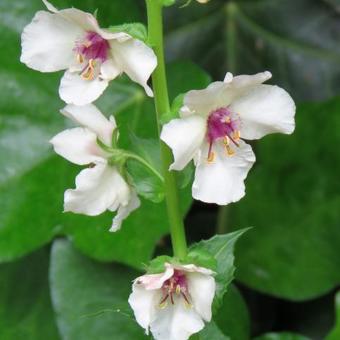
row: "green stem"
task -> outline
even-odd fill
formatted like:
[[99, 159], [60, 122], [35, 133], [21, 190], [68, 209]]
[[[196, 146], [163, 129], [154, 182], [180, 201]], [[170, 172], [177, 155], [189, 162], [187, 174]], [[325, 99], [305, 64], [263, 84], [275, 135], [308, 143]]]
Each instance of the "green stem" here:
[[[160, 120], [162, 115], [169, 112], [170, 108], [167, 85], [166, 76], [164, 56], [163, 37], [162, 6], [159, 0], [146, 0], [148, 20], [149, 43], [153, 48], [158, 60], [158, 65], [152, 76], [153, 87], [155, 100], [156, 115], [159, 135], [160, 133]], [[187, 248], [183, 221], [180, 209], [176, 179], [174, 174], [168, 170], [169, 166], [172, 162], [172, 156], [168, 147], [162, 142], [160, 142], [161, 155], [166, 199], [172, 245], [175, 257], [182, 259], [186, 256]]]
[[133, 159], [141, 163], [142, 164], [154, 174], [163, 182], [164, 180], [163, 176], [154, 168], [146, 161], [141, 157], [135, 154], [129, 153], [125, 153], [125, 154], [128, 158]]

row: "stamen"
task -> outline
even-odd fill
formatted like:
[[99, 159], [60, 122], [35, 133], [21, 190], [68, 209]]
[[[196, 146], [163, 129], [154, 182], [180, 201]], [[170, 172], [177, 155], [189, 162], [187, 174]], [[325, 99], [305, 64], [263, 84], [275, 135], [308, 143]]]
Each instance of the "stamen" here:
[[237, 131], [234, 131], [233, 136], [234, 140], [237, 141], [241, 138], [241, 135], [239, 130], [235, 130]]
[[181, 294], [183, 296], [185, 305], [187, 308], [192, 308], [192, 305], [189, 300], [187, 296], [182, 291]]
[[88, 65], [84, 71], [83, 71], [81, 75], [83, 79], [88, 80], [92, 80], [94, 77], [94, 70], [96, 63], [97, 62], [93, 59], [90, 59]]
[[178, 284], [176, 287], [176, 293], [177, 295], [181, 293], [181, 286]]
[[215, 154], [212, 150], [212, 142], [210, 142], [209, 147], [207, 161], [209, 163], [213, 163], [213, 162], [215, 158]]
[[82, 54], [78, 53], [77, 56], [77, 61], [80, 65], [81, 64], [84, 62], [84, 56], [83, 58]]
[[172, 292], [168, 295], [170, 295], [170, 299], [173, 306], [174, 304], [173, 293]]
[[162, 299], [159, 304], [159, 306], [162, 310], [163, 309], [167, 306], [167, 300], [169, 296], [169, 294], [166, 294]]
[[227, 156], [233, 156], [235, 153], [236, 152], [232, 150], [229, 144], [230, 144], [229, 139], [228, 137], [224, 137], [223, 140], [224, 147], [226, 151]]

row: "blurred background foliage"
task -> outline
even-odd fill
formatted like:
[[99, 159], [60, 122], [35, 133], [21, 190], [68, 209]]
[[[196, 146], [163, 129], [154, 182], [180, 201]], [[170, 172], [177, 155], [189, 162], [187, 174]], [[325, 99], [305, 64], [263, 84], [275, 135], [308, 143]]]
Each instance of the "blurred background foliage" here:
[[[192, 202], [189, 184], [181, 189], [181, 202], [186, 220], [188, 239], [192, 242], [210, 237], [216, 232], [227, 232], [251, 226], [255, 227], [242, 237], [236, 248], [236, 282], [224, 297], [222, 306], [215, 320], [200, 335], [200, 339], [267, 340], [340, 339], [340, 301], [335, 295], [340, 282], [340, 186], [338, 178], [340, 166], [340, 97], [340, 2], [336, 0], [254, 0], [234, 1], [213, 0], [203, 7], [195, 2], [184, 8], [174, 6], [165, 10], [166, 46], [171, 98], [190, 89], [205, 87], [210, 81], [222, 79], [227, 70], [239, 75], [269, 70], [274, 74], [271, 83], [280, 85], [290, 92], [297, 104], [296, 131], [292, 136], [271, 135], [255, 144], [257, 161], [246, 182], [247, 194], [243, 200], [219, 211], [216, 206]], [[0, 177], [0, 340], [81, 339], [138, 339], [146, 338], [134, 322], [126, 303], [132, 280], [155, 253], [170, 252], [165, 205], [143, 200], [142, 207], [128, 218], [120, 232], [113, 234], [107, 232], [112, 216], [108, 214], [95, 218], [62, 213], [63, 190], [73, 186], [77, 168], [52, 153], [47, 140], [69, 124], [57, 112], [64, 105], [58, 98], [57, 90], [61, 74], [40, 74], [19, 63], [21, 30], [43, 6], [40, 0], [0, 0]], [[143, 90], [123, 77], [113, 83], [97, 104], [108, 115], [114, 113], [124, 137], [132, 132], [140, 138], [155, 139], [156, 133], [152, 101], [144, 96]], [[143, 0], [56, 0], [52, 3], [60, 8], [73, 6], [91, 12], [98, 8], [98, 17], [102, 26], [138, 21], [146, 22]], [[126, 137], [120, 143], [134, 147]], [[160, 188], [154, 195], [163, 196]]]

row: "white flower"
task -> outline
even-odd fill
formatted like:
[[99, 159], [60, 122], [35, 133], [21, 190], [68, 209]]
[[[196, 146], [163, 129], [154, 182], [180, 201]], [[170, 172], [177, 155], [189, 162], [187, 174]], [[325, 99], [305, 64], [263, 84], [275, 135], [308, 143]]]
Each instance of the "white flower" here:
[[129, 298], [129, 303], [133, 310], [137, 321], [146, 331], [149, 335], [149, 327], [156, 340], [186, 340], [193, 334], [198, 332], [204, 328], [204, 321], [210, 322], [212, 316], [211, 307], [215, 292], [215, 280], [211, 275], [214, 273], [208, 269], [196, 266], [192, 264], [184, 265], [173, 265], [165, 262], [165, 273], [144, 275], [138, 278], [134, 281], [131, 294]]
[[71, 162], [80, 165], [89, 165], [89, 167], [81, 171], [76, 178], [76, 189], [67, 189], [64, 196], [64, 211], [78, 213], [93, 216], [98, 215], [108, 210], [117, 212], [112, 224], [110, 231], [115, 231], [119, 229], [123, 220], [129, 215], [129, 213], [139, 207], [140, 202], [134, 189], [129, 186], [129, 185], [118, 171], [117, 167], [108, 163], [109, 154], [102, 149], [97, 143], [97, 139], [107, 146], [111, 146], [112, 135], [116, 127], [114, 118], [111, 116], [109, 121], [94, 105], [90, 104], [85, 106], [80, 106], [68, 105], [61, 111], [65, 116], [82, 126], [63, 131], [51, 139], [55, 152]]
[[190, 91], [184, 96], [184, 105], [181, 109], [179, 119], [174, 119], [164, 126], [160, 138], [173, 150], [174, 162], [169, 169], [182, 170], [193, 158], [196, 166], [195, 178], [192, 189], [193, 198], [209, 203], [214, 203], [222, 205], [237, 201], [243, 197], [245, 193], [244, 181], [255, 160], [255, 156], [250, 146], [241, 139], [255, 140], [267, 134], [278, 132], [289, 134], [293, 132], [295, 125], [294, 119], [295, 111], [295, 105], [289, 94], [280, 87], [261, 84], [272, 77], [269, 71], [250, 76], [246, 75], [234, 77], [228, 72], [223, 82], [215, 82], [209, 85], [206, 89]]
[[59, 90], [60, 97], [67, 103], [83, 105], [93, 102], [101, 95], [112, 79], [124, 72], [134, 81], [142, 85], [149, 96], [152, 96], [152, 91], [146, 82], [157, 65], [157, 59], [152, 49], [142, 42], [125, 33], [113, 33], [99, 27], [97, 20], [93, 15], [74, 8], [58, 10], [45, 0], [43, 1], [49, 11], [41, 11], [37, 12], [31, 23], [26, 26], [22, 34], [22, 50], [21, 61], [31, 68], [43, 72], [53, 72], [66, 69], [67, 70], [62, 79]]

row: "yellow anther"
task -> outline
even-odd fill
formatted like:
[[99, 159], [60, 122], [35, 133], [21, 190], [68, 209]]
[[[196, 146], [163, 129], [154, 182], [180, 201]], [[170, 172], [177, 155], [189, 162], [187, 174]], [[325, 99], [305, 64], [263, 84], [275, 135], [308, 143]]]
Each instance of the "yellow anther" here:
[[188, 309], [191, 309], [193, 306], [191, 303], [184, 299], [183, 299], [185, 307]]
[[239, 130], [236, 130], [235, 132], [234, 130], [233, 137], [236, 141], [240, 139], [241, 135]]
[[177, 295], [181, 293], [181, 288], [179, 284], [176, 286], [176, 293]]
[[229, 145], [230, 141], [228, 137], [226, 135], [223, 139], [224, 146], [225, 145]]
[[208, 163], [213, 163], [215, 158], [215, 154], [212, 150], [208, 155], [208, 160], [207, 158]]
[[81, 74], [83, 79], [88, 80], [92, 80], [94, 77], [94, 71], [95, 65], [96, 63], [94, 59], [90, 59], [88, 65], [82, 74]]
[[159, 308], [162, 309], [166, 308], [167, 306], [167, 300], [165, 300], [165, 301], [159, 304]]
[[224, 144], [224, 145], [226, 152], [227, 156], [233, 156], [235, 153], [234, 149], [233, 151], [232, 148], [228, 145]]
[[81, 64], [84, 62], [84, 58], [83, 58], [82, 54], [78, 53], [80, 54], [77, 54], [77, 62]]

